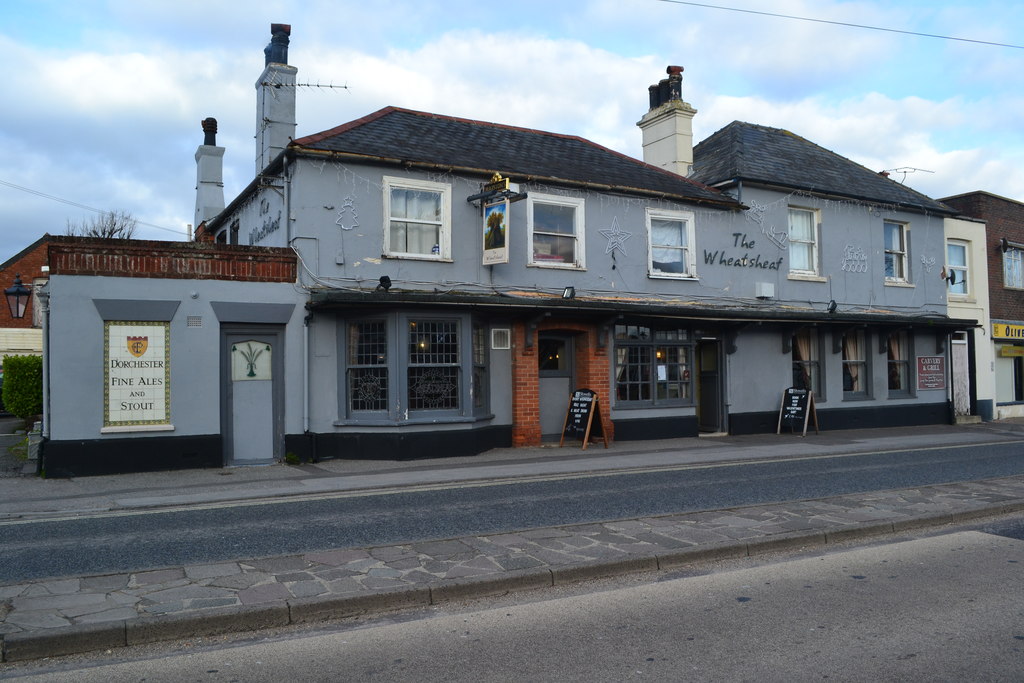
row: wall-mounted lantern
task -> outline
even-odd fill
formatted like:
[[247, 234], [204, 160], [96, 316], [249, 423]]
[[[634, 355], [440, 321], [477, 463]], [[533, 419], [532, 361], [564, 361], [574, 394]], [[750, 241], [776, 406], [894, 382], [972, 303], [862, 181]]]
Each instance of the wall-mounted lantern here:
[[20, 274], [17, 274], [13, 285], [5, 289], [4, 291], [12, 318], [19, 319], [23, 318], [26, 312], [31, 294], [31, 289], [23, 285]]

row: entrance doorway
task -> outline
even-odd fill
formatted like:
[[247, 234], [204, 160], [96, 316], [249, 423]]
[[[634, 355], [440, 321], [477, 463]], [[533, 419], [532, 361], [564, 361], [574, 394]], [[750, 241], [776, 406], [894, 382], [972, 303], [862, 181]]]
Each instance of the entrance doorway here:
[[696, 345], [697, 384], [697, 400], [698, 426], [701, 433], [721, 433], [725, 431], [725, 413], [723, 399], [723, 381], [721, 369], [721, 342], [716, 339], [702, 339]]
[[546, 441], [558, 440], [561, 435], [569, 399], [574, 389], [574, 349], [573, 336], [566, 334], [540, 333], [538, 343], [539, 403], [540, 423], [542, 439]]
[[222, 328], [222, 436], [224, 443], [224, 464], [229, 465], [268, 463], [280, 459], [283, 454], [283, 400], [283, 334], [281, 328], [269, 329], [271, 325], [248, 328]]

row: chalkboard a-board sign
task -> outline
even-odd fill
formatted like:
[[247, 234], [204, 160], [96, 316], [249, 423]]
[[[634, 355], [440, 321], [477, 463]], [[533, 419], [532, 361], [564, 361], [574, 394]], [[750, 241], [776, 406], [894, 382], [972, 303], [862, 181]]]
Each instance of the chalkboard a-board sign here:
[[582, 449], [585, 450], [591, 438], [597, 436], [602, 436], [606, 449], [608, 445], [607, 436], [604, 435], [600, 413], [598, 395], [594, 391], [587, 389], [576, 389], [570, 397], [562, 434], [559, 447], [563, 445], [566, 437], [582, 439]]
[[780, 407], [777, 434], [781, 433], [782, 424], [789, 426], [791, 431], [795, 432], [797, 428], [802, 428], [802, 436], [806, 436], [809, 418], [813, 417], [815, 433], [819, 433], [815, 405], [812, 391], [795, 387], [790, 387], [783, 392], [782, 401]]

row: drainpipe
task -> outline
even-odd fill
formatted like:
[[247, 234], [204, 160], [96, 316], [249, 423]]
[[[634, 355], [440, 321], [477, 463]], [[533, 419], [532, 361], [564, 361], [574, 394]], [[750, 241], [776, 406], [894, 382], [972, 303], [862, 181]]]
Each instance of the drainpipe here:
[[303, 425], [303, 433], [309, 435], [309, 407], [310, 403], [309, 378], [309, 324], [312, 317], [312, 313], [308, 313], [305, 317], [303, 323]]
[[285, 154], [282, 163], [282, 175], [284, 186], [284, 214], [286, 226], [286, 244], [291, 246], [292, 230], [292, 220], [290, 212], [290, 201], [291, 187], [289, 171], [289, 162], [287, 154]]
[[50, 435], [50, 409], [49, 368], [49, 294], [48, 289], [49, 281], [38, 288], [37, 293], [41, 305], [42, 319], [43, 354], [42, 380], [43, 402], [43, 416], [42, 437], [43, 441], [48, 440]]

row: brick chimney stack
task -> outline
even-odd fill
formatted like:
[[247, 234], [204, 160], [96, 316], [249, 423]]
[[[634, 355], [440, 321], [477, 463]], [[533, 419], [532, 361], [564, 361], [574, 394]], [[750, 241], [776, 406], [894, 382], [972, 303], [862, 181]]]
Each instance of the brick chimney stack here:
[[256, 83], [257, 98], [256, 153], [256, 175], [260, 174], [287, 146], [294, 137], [296, 128], [296, 80], [297, 68], [287, 65], [291, 26], [287, 24], [271, 24], [271, 40], [265, 49], [265, 69]]
[[668, 66], [666, 70], [669, 77], [649, 87], [650, 109], [637, 124], [641, 128], [643, 139], [643, 161], [684, 176], [689, 175], [693, 162], [693, 144], [692, 121], [697, 111], [682, 99], [681, 91], [683, 66]]
[[225, 208], [223, 185], [223, 159], [225, 148], [216, 146], [217, 120], [211, 117], [203, 120], [201, 124], [204, 135], [204, 143], [197, 148], [195, 155], [197, 171], [196, 199], [194, 225], [198, 227], [205, 221], [212, 219]]

